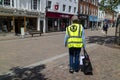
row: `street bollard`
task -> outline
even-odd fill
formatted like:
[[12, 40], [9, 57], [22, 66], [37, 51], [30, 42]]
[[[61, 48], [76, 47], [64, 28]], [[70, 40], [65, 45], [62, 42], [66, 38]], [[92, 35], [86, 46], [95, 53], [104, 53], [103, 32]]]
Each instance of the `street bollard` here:
[[24, 27], [21, 27], [21, 38], [24, 38], [25, 34], [24, 29]]

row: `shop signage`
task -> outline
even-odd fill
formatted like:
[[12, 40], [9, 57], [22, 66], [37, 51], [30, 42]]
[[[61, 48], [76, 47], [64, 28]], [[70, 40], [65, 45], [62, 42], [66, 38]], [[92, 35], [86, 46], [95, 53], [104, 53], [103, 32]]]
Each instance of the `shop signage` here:
[[9, 10], [3, 10], [1, 11], [0, 12], [3, 13], [13, 14], [13, 11]]
[[39, 14], [38, 12], [26, 12], [27, 15], [36, 16], [40, 15]]
[[80, 15], [79, 18], [87, 19], [87, 16], [84, 15]]
[[70, 18], [70, 15], [60, 15], [60, 17], [66, 18]]
[[60, 13], [51, 12], [47, 12], [46, 15], [47, 17], [56, 18], [70, 18], [74, 15], [70, 14], [66, 14]]
[[58, 10], [59, 8], [59, 3], [57, 2], [54, 6], [54, 10]]
[[20, 16], [39, 16], [39, 12], [30, 12], [26, 11], [22, 10], [24, 11], [12, 9], [3, 9], [1, 10], [0, 11], [0, 15], [9, 15], [13, 16], [11, 15]]
[[96, 16], [89, 16], [89, 21], [98, 21], [98, 17]]
[[59, 5], [57, 4], [55, 5], [54, 6], [55, 10], [58, 10], [59, 9]]

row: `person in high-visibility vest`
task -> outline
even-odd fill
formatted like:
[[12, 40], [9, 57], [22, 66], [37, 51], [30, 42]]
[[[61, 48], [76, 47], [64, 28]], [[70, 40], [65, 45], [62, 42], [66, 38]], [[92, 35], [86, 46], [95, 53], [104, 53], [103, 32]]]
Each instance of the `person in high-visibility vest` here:
[[76, 72], [78, 72], [80, 68], [79, 65], [80, 60], [79, 62], [81, 48], [86, 46], [86, 42], [85, 37], [84, 29], [80, 23], [79, 25], [79, 20], [77, 16], [73, 15], [75, 16], [72, 16], [72, 21], [73, 23], [67, 27], [66, 28], [66, 33], [64, 39], [64, 43], [65, 47], [68, 47], [69, 49], [69, 65], [70, 69], [69, 67], [69, 72], [72, 73], [75, 71]]

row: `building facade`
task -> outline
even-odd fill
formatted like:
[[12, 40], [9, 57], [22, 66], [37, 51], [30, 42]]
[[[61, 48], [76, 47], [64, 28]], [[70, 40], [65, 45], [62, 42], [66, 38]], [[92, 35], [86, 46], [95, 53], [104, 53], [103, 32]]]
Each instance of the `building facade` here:
[[102, 29], [104, 21], [105, 17], [105, 11], [99, 9], [102, 5], [99, 4], [98, 7], [99, 7], [98, 10], [98, 27], [101, 27]]
[[46, 15], [46, 28], [47, 32], [58, 31], [64, 31], [67, 26], [71, 23], [71, 18], [73, 15], [77, 15], [78, 9], [78, 0], [47, 0]]
[[104, 22], [107, 22], [110, 28], [111, 26], [112, 28], [114, 21], [114, 11], [112, 11], [106, 10], [105, 13], [104, 19], [105, 17]]
[[96, 25], [98, 20], [98, 0], [79, 0], [78, 7], [78, 14], [80, 22], [83, 26], [85, 28], [90, 28]]
[[20, 34], [20, 28], [23, 27], [24, 27], [25, 32], [26, 32], [31, 29], [41, 30], [42, 32], [46, 31], [44, 30], [45, 24], [45, 9], [46, 5], [43, 5], [47, 3], [46, 2], [45, 0], [0, 0], [0, 32], [15, 32], [16, 36], [18, 34]]
[[[109, 27], [115, 27], [116, 25], [117, 18], [118, 16], [117, 17], [118, 12], [111, 10], [107, 10], [109, 9], [102, 10], [98, 9], [98, 26], [103, 27], [103, 23], [105, 22], [108, 23]], [[99, 6], [98, 4], [99, 8], [103, 6], [103, 4], [102, 6], [99, 2]]]

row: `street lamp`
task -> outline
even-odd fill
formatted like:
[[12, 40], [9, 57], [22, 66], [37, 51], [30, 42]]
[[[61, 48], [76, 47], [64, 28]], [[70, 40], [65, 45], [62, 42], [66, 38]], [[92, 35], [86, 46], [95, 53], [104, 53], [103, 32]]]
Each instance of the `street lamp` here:
[[117, 19], [116, 27], [115, 36], [115, 44], [116, 42], [119, 46], [120, 44], [120, 13]]

